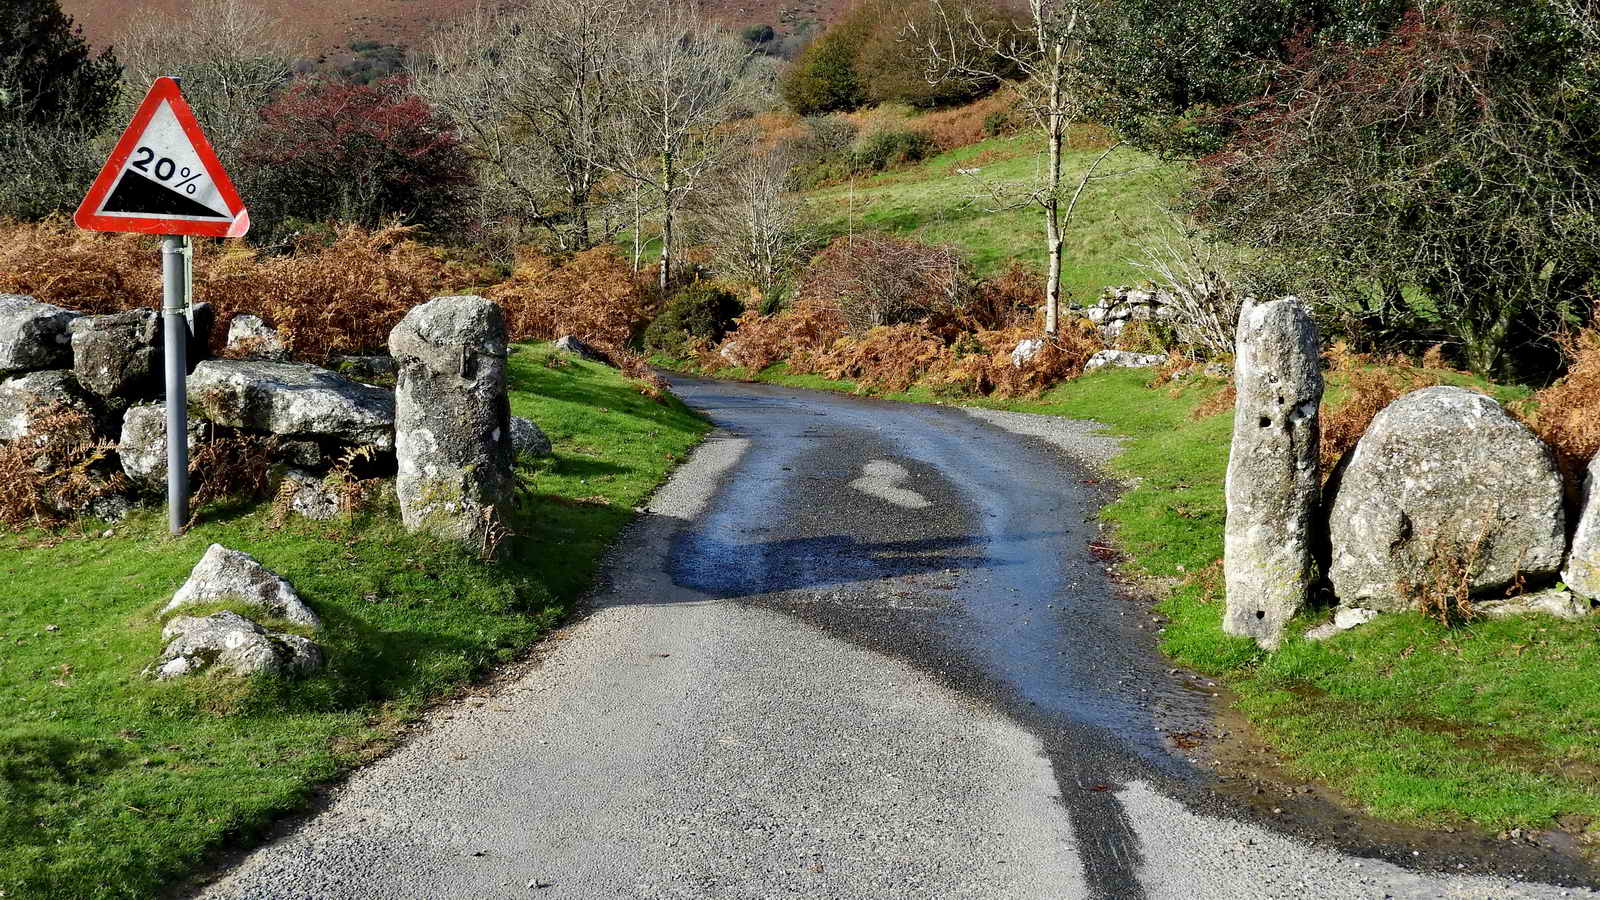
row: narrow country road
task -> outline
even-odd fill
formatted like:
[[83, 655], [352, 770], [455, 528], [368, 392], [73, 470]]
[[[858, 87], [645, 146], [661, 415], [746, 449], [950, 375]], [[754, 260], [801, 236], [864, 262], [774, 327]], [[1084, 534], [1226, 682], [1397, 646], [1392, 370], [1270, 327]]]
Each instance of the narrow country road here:
[[782, 388], [677, 379], [673, 387], [720, 428], [665, 487], [614, 551], [590, 613], [552, 639], [532, 666], [485, 696], [440, 710], [423, 734], [343, 784], [323, 809], [245, 858], [202, 896], [263, 898], [622, 897], [936, 897], [940, 898], [1557, 897], [1590, 893], [1515, 880], [1516, 866], [1407, 848], [1298, 837], [1210, 790], [1217, 776], [1168, 737], [1213, 729], [1208, 685], [1191, 675], [1170, 674], [1155, 652], [1148, 604], [1117, 594], [1097, 553], [1097, 508], [1107, 495], [1095, 465], [1116, 451], [1085, 422], [869, 401]]

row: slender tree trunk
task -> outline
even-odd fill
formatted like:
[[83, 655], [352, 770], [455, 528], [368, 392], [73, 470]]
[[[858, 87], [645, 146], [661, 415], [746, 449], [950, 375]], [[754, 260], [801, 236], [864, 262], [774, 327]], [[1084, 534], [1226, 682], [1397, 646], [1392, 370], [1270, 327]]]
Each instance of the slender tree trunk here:
[[637, 186], [634, 193], [635, 217], [633, 239], [633, 270], [636, 276], [639, 272], [641, 266], [642, 246], [641, 242], [642, 230], [642, 200], [640, 190]]
[[1044, 203], [1047, 247], [1047, 277], [1045, 303], [1046, 312], [1044, 329], [1047, 335], [1057, 335], [1059, 328], [1060, 286], [1063, 241], [1059, 205], [1059, 191], [1062, 163], [1062, 148], [1065, 129], [1064, 114], [1062, 107], [1062, 49], [1058, 44], [1054, 50], [1050, 92], [1050, 103], [1048, 129], [1049, 171], [1047, 177], [1047, 195]]
[[588, 250], [591, 246], [589, 220], [589, 211], [586, 199], [574, 198], [574, 215], [576, 228], [575, 249], [580, 250]]
[[1504, 351], [1517, 308], [1516, 304], [1509, 301], [1501, 301], [1499, 305], [1482, 316], [1482, 321], [1475, 317], [1470, 306], [1464, 311], [1463, 344], [1463, 354], [1470, 370], [1486, 378], [1504, 374], [1500, 371], [1504, 357]]
[[661, 158], [662, 165], [663, 209], [662, 245], [660, 257], [658, 286], [661, 294], [664, 298], [669, 291], [671, 272], [671, 259], [674, 225], [674, 160], [670, 151], [664, 149]]

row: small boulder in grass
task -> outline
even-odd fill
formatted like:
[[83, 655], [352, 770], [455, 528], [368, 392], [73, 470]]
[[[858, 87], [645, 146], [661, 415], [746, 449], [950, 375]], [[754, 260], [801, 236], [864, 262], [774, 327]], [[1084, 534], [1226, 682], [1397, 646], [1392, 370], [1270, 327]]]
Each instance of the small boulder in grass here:
[[289, 508], [299, 516], [316, 521], [327, 521], [336, 518], [340, 511], [340, 501], [336, 492], [322, 477], [302, 469], [289, 469], [284, 478], [294, 486], [289, 496]]
[[1011, 365], [1016, 368], [1022, 368], [1034, 360], [1044, 348], [1045, 344], [1042, 339], [1024, 339], [1018, 343], [1010, 355]]
[[1309, 630], [1306, 634], [1307, 639], [1313, 641], [1322, 641], [1370, 622], [1378, 616], [1378, 611], [1359, 607], [1344, 607], [1337, 610], [1332, 621]]
[[537, 424], [525, 417], [511, 416], [510, 421], [511, 435], [516, 454], [520, 458], [541, 458], [550, 456], [553, 452], [553, 446], [550, 440]]
[[324, 665], [324, 653], [319, 645], [302, 636], [269, 631], [250, 619], [230, 611], [224, 611], [203, 617], [179, 616], [163, 628], [163, 640], [168, 642], [159, 659], [145, 670], [146, 675], [161, 680], [196, 674], [213, 669], [237, 676], [267, 675], [300, 676], [312, 673]]
[[214, 543], [192, 571], [190, 577], [161, 611], [162, 616], [180, 609], [219, 603], [236, 602], [260, 610], [265, 614], [314, 629], [321, 628], [320, 619], [302, 600], [289, 582], [264, 567], [252, 556]]
[[575, 336], [567, 335], [559, 338], [553, 343], [557, 350], [575, 355], [586, 360], [610, 364], [610, 361], [605, 354]]
[[1493, 618], [1535, 614], [1542, 614], [1569, 621], [1577, 621], [1591, 614], [1591, 601], [1567, 590], [1551, 589], [1530, 594], [1504, 599], [1498, 598], [1475, 602], [1472, 608], [1479, 614]]

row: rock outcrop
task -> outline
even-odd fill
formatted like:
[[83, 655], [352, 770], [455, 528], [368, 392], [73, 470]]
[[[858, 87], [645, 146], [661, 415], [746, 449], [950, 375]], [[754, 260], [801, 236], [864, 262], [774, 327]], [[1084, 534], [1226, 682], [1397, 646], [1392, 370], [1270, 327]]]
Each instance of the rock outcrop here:
[[41, 303], [30, 297], [12, 294], [0, 294], [0, 378], [35, 370], [70, 367], [72, 359], [69, 325], [80, 314], [49, 304]]
[[1319, 410], [1323, 389], [1318, 331], [1304, 307], [1293, 297], [1262, 303], [1247, 303], [1242, 311], [1236, 335], [1236, 415], [1226, 480], [1227, 511], [1225, 545], [1226, 609], [1223, 626], [1228, 634], [1253, 637], [1260, 646], [1271, 649], [1280, 643], [1284, 626], [1307, 602], [1313, 575], [1313, 525], [1319, 502]]
[[1111, 349], [1096, 352], [1085, 364], [1085, 371], [1092, 371], [1103, 367], [1146, 368], [1160, 366], [1168, 357], [1158, 354], [1143, 354]]
[[324, 437], [355, 445], [369, 444], [386, 451], [394, 447], [395, 399], [391, 391], [360, 383], [313, 365], [282, 362], [223, 359], [203, 361], [189, 378], [190, 407], [199, 417], [226, 426], [259, 430], [290, 437]]
[[213, 543], [172, 599], [161, 611], [162, 615], [186, 608], [212, 604], [239, 603], [259, 610], [264, 614], [315, 629], [321, 627], [320, 619], [302, 600], [289, 582], [264, 567], [251, 555]]
[[491, 525], [489, 510], [506, 500], [512, 488], [513, 443], [505, 378], [507, 348], [504, 318], [498, 305], [479, 296], [440, 297], [411, 310], [390, 334], [389, 350], [400, 365], [396, 394], [396, 452], [398, 467], [396, 487], [406, 528], [455, 539], [472, 546], [482, 546]]
[[287, 348], [278, 331], [266, 325], [259, 317], [251, 315], [237, 315], [230, 321], [226, 342], [226, 354], [233, 358], [275, 361], [287, 360], [289, 356]]
[[213, 669], [237, 676], [269, 675], [284, 676], [303, 676], [321, 668], [324, 663], [324, 653], [317, 644], [299, 635], [271, 632], [249, 619], [231, 611], [223, 611], [204, 617], [177, 616], [163, 628], [163, 640], [168, 642], [159, 659], [145, 671], [147, 675], [162, 680], [195, 674]]
[[[0, 441], [15, 441], [33, 432], [40, 417], [58, 408], [69, 408], [92, 416], [95, 412], [71, 371], [62, 370], [32, 372], [0, 382]], [[34, 434], [35, 439], [46, 440], [60, 436], [75, 440], [93, 440], [93, 422], [86, 422], [80, 433], [69, 435]]]
[[1413, 391], [1379, 412], [1356, 447], [1340, 477], [1329, 522], [1332, 557], [1329, 575], [1341, 603], [1387, 610], [1408, 608], [1419, 591], [1441, 578], [1464, 578], [1471, 594], [1502, 588], [1522, 576], [1534, 579], [1555, 574], [1566, 552], [1562, 484], [1550, 449], [1490, 398], [1465, 388], [1442, 386]]
[[512, 440], [516, 457], [539, 458], [551, 456], [553, 450], [552, 443], [539, 426], [530, 420], [522, 417], [513, 416], [510, 420]]
[[164, 347], [160, 317], [155, 311], [146, 309], [106, 315], [79, 317], [70, 324], [70, 335], [74, 373], [80, 385], [114, 406], [121, 406], [135, 400], [159, 396], [162, 392]]
[[[130, 406], [124, 413], [117, 451], [123, 472], [134, 485], [142, 490], [159, 493], [165, 490], [168, 471], [165, 403]], [[200, 425], [190, 420], [188, 442], [191, 454], [196, 446]]]

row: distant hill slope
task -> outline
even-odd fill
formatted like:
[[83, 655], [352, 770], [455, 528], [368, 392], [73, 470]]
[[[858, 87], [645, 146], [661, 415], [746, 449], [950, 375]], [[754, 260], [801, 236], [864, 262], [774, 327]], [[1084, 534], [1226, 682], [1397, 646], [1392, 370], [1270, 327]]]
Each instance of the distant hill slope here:
[[[261, 6], [286, 23], [291, 38], [306, 40], [307, 56], [312, 57], [342, 52], [354, 41], [375, 41], [406, 46], [413, 45], [438, 26], [472, 10], [481, 0], [270, 0], [256, 0]], [[830, 22], [850, 6], [849, 0], [710, 0], [701, 4], [708, 13], [736, 27], [753, 24], [772, 24], [782, 35], [790, 30], [790, 24], [806, 20]], [[192, 4], [183, 0], [62, 0], [63, 9], [81, 25], [90, 41], [98, 45], [114, 44], [133, 17], [150, 12], [174, 15]]]

